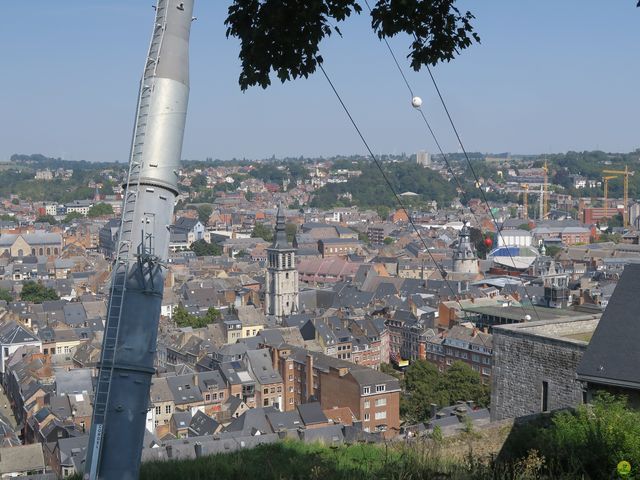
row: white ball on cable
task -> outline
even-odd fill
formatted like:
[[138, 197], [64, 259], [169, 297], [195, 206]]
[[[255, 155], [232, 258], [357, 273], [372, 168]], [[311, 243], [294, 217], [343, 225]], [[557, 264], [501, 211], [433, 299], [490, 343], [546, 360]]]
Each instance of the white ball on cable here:
[[422, 103], [422, 99], [418, 96], [414, 96], [412, 99], [412, 106], [417, 109], [421, 107]]

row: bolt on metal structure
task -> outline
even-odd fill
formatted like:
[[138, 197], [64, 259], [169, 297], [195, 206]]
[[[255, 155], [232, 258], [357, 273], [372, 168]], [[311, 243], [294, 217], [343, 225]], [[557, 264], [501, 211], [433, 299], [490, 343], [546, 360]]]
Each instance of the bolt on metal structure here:
[[92, 424], [84, 469], [84, 479], [138, 479], [147, 412], [149, 408], [149, 391], [154, 368], [154, 360], [169, 242], [169, 227], [178, 190], [178, 177], [189, 93], [188, 48], [194, 0], [157, 0], [153, 32], [140, 86], [138, 101], [115, 260], [112, 273], [107, 315], [95, 394]]

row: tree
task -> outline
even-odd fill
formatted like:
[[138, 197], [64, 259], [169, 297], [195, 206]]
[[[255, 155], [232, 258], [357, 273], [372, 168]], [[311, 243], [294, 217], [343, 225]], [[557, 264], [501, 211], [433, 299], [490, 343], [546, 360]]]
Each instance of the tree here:
[[455, 361], [440, 379], [438, 386], [438, 390], [443, 405], [451, 405], [460, 400], [473, 400], [480, 406], [485, 406], [489, 404], [489, 390], [487, 386], [483, 384], [479, 373], [475, 371], [466, 363], [459, 361]]
[[[228, 36], [239, 38], [241, 67], [239, 82], [242, 90], [257, 85], [265, 88], [271, 84], [270, 74], [273, 70], [281, 82], [311, 75], [322, 61], [319, 51], [320, 41], [334, 32], [341, 35], [337, 24], [362, 11], [361, 0], [293, 0], [285, 2], [278, 0], [234, 0], [228, 10], [228, 16], [225, 22]], [[381, 40], [400, 34], [407, 34], [413, 39], [409, 54], [412, 68], [417, 71], [423, 66], [453, 59], [460, 51], [480, 41], [470, 22], [475, 17], [469, 12], [461, 13], [455, 6], [455, 0], [415, 0], [398, 2], [390, 0], [377, 0], [371, 11], [371, 26]]]
[[197, 207], [197, 211], [199, 220], [204, 224], [207, 225], [209, 220], [209, 218], [213, 212], [213, 208], [209, 205], [202, 205]]
[[48, 223], [52, 225], [56, 225], [58, 223], [56, 219], [51, 215], [42, 215], [36, 218], [36, 223]]
[[431, 415], [431, 404], [435, 404], [440, 407], [452, 405], [459, 400], [472, 400], [482, 407], [489, 404], [489, 388], [483, 384], [479, 373], [474, 371], [469, 365], [459, 361], [453, 363], [446, 372], [442, 373], [431, 363], [425, 360], [417, 360], [410, 365], [405, 372], [404, 383], [406, 393], [402, 399], [401, 406], [401, 411], [404, 417], [411, 421], [423, 421], [429, 419]]
[[394, 243], [394, 239], [390, 237], [385, 237], [383, 241], [384, 244], [386, 245], [390, 245]]
[[77, 212], [71, 212], [67, 214], [63, 220], [63, 223], [70, 223], [77, 219], [81, 219], [85, 217], [81, 213]]
[[0, 300], [2, 300], [8, 303], [13, 302], [13, 297], [10, 291], [5, 289], [0, 288]]
[[21, 293], [21, 298], [23, 301], [27, 301], [35, 303], [42, 303], [43, 301], [54, 300], [59, 300], [60, 298], [54, 289], [45, 287], [42, 283], [37, 283], [33, 281], [26, 281], [23, 286]]
[[87, 214], [88, 217], [93, 218], [108, 215], [113, 215], [113, 209], [110, 204], [102, 203], [97, 203], [90, 208]]
[[191, 187], [196, 190], [202, 189], [207, 187], [208, 183], [208, 181], [206, 175], [202, 174], [196, 174], [191, 180]]
[[191, 249], [198, 257], [203, 256], [218, 256], [222, 254], [222, 248], [218, 244], [207, 242], [203, 239], [192, 242]]
[[205, 327], [209, 324], [213, 323], [221, 317], [221, 312], [213, 307], [209, 308], [204, 316], [198, 316], [190, 314], [183, 305], [179, 305], [174, 312], [173, 319], [176, 323], [178, 327], [185, 327], [200, 328]]
[[256, 223], [256, 224], [251, 234], [251, 238], [261, 238], [266, 241], [269, 242], [273, 240], [273, 230], [269, 227], [264, 224], [260, 223]]
[[488, 254], [491, 249], [492, 248], [485, 243], [485, 237], [480, 229], [472, 227], [470, 229], [470, 241], [473, 245], [479, 258], [486, 258], [487, 252]]

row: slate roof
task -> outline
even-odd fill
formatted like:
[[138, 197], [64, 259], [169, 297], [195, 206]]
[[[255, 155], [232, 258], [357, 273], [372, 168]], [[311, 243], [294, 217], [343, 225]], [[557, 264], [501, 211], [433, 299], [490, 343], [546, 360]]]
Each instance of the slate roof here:
[[278, 411], [273, 407], [260, 407], [247, 410], [244, 414], [234, 420], [225, 428], [224, 432], [239, 432], [244, 435], [255, 435], [258, 431], [262, 434], [274, 432], [266, 417], [266, 413]]
[[87, 315], [84, 307], [82, 303], [76, 302], [66, 303], [63, 307], [64, 317], [64, 321], [67, 325], [72, 326], [76, 326], [84, 324], [87, 320]]
[[178, 376], [167, 377], [167, 384], [173, 396], [174, 403], [178, 405], [187, 403], [202, 402], [203, 398], [199, 388], [193, 382], [193, 375], [182, 375]]
[[272, 427], [273, 431], [288, 430], [300, 428], [304, 425], [300, 416], [296, 410], [286, 412], [282, 412], [275, 410], [277, 411], [267, 412], [266, 415], [267, 419]]
[[251, 371], [257, 382], [261, 385], [266, 385], [278, 383], [282, 383], [282, 378], [279, 373], [274, 370], [273, 367], [271, 357], [267, 349], [263, 349], [259, 350], [251, 350], [247, 351], [246, 355]]
[[6, 345], [36, 342], [40, 342], [38, 338], [31, 332], [29, 330], [13, 321], [12, 321], [0, 326], [0, 344]]
[[640, 371], [637, 366], [640, 362], [640, 330], [638, 323], [638, 314], [640, 306], [640, 265], [633, 264], [626, 267], [602, 316], [577, 369], [578, 378], [584, 380], [596, 383], [640, 389]]
[[210, 417], [202, 412], [198, 410], [194, 415], [189, 425], [189, 436], [198, 436], [213, 435], [216, 431], [220, 425], [216, 420]]
[[309, 403], [303, 404], [298, 405], [298, 411], [303, 422], [304, 422], [305, 426], [322, 424], [326, 424], [328, 420], [326, 416], [323, 412], [321, 406], [319, 402], [313, 402]]
[[75, 369], [67, 371], [60, 371], [56, 372], [56, 391], [57, 395], [66, 394], [93, 393], [92, 368], [84, 368], [82, 369]]
[[172, 415], [172, 419], [178, 429], [189, 428], [191, 421], [192, 417], [190, 412], [175, 411]]

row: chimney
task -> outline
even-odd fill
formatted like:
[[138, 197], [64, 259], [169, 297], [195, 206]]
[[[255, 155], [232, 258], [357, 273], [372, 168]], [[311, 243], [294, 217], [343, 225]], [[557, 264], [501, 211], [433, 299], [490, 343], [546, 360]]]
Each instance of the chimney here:
[[313, 357], [309, 352], [306, 357], [306, 397], [307, 403], [314, 394], [313, 381]]

